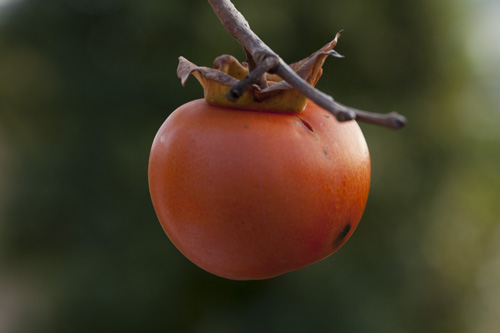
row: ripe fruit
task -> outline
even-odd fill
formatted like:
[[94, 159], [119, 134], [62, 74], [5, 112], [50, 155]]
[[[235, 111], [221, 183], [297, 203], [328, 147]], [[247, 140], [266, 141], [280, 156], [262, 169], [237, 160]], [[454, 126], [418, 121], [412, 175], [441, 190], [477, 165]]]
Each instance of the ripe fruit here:
[[209, 105], [205, 100], [195, 100], [180, 107], [171, 114], [160, 128], [153, 142], [149, 164], [149, 186], [154, 207], [163, 228], [175, 246], [196, 265], [216, 275], [234, 280], [264, 279], [302, 268], [320, 260], [335, 252], [352, 234], [361, 218], [368, 196], [370, 177], [370, 160], [367, 145], [358, 124], [353, 121], [340, 123], [331, 115], [310, 101], [302, 113], [284, 114], [239, 110]]
[[[194, 75], [204, 88], [205, 99], [186, 103], [171, 114], [160, 128], [154, 140], [149, 160], [149, 187], [154, 207], [163, 229], [176, 247], [196, 265], [218, 276], [237, 280], [264, 279], [302, 268], [327, 257], [337, 250], [352, 234], [360, 220], [367, 200], [370, 181], [370, 160], [367, 145], [358, 124], [353, 121], [340, 123], [335, 117], [315, 104], [275, 73], [251, 71], [249, 63], [240, 64], [233, 56], [223, 55], [214, 60], [214, 68], [199, 67], [180, 56], [177, 72], [183, 86], [190, 75]], [[341, 32], [332, 41], [308, 57], [289, 66], [305, 84], [315, 85], [322, 73], [322, 65], [328, 56], [340, 57], [333, 49]], [[235, 97], [231, 88], [248, 82], [254, 82]], [[254, 81], [244, 81], [252, 76]]]

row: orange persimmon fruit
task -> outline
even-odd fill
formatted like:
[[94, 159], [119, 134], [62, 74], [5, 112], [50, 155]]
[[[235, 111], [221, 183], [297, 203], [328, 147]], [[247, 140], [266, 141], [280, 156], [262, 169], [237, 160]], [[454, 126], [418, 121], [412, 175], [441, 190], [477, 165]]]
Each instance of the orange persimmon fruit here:
[[162, 125], [153, 142], [149, 163], [149, 184], [153, 205], [163, 229], [179, 251], [200, 268], [219, 276], [236, 280], [265, 279], [302, 268], [329, 256], [345, 243], [352, 234], [361, 219], [368, 196], [370, 181], [370, 159], [366, 141], [356, 121], [339, 122], [328, 112], [309, 101], [304, 110], [298, 113], [278, 113], [241, 110], [211, 105], [201, 99], [186, 103], [173, 112]]
[[[302, 268], [329, 256], [345, 243], [355, 230], [362, 216], [368, 196], [370, 181], [370, 159], [366, 141], [356, 121], [339, 122], [336, 117], [312, 102], [275, 74], [265, 72], [265, 84], [253, 85], [236, 100], [227, 99], [229, 89], [249, 75], [249, 66], [226, 54], [215, 59], [213, 68], [199, 67], [180, 56], [177, 73], [183, 85], [192, 74], [204, 88], [204, 98], [186, 103], [170, 114], [154, 138], [149, 161], [149, 186], [154, 209], [165, 232], [176, 247], [196, 265], [218, 276], [236, 280], [265, 279]], [[290, 65], [291, 69], [307, 83], [314, 86], [322, 75], [322, 65], [328, 56], [340, 56], [333, 50], [341, 31], [333, 40], [305, 59]]]

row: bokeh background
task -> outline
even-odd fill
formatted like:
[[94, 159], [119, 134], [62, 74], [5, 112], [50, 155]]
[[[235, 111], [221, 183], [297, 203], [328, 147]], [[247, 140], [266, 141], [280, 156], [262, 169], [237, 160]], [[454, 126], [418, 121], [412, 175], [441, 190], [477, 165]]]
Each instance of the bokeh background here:
[[408, 127], [398, 132], [362, 124], [372, 157], [372, 186], [364, 217], [352, 238], [333, 256], [305, 269], [265, 281], [234, 282], [213, 276], [195, 267], [174, 248], [162, 231], [151, 205], [147, 184], [147, 167], [150, 145], [159, 126], [176, 107], [203, 94], [200, 87], [192, 78], [184, 89], [176, 76], [177, 57], [181, 55], [200, 65], [210, 66], [215, 57], [228, 52], [243, 60], [244, 55], [239, 45], [225, 32], [206, 0], [0, 0], [0, 332], [457, 332], [491, 333], [500, 328], [500, 2], [493, 0], [352, 0], [270, 0], [233, 1], [262, 39], [290, 63], [305, 57], [329, 41], [339, 29], [346, 29], [336, 49], [346, 58], [328, 60], [319, 87], [345, 104], [378, 112], [398, 111], [409, 118]]

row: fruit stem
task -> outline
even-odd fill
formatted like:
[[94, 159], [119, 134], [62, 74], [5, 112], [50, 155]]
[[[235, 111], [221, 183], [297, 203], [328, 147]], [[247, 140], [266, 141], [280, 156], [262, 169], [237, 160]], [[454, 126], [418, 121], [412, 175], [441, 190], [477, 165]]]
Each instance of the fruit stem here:
[[226, 95], [226, 98], [230, 101], [234, 102], [246, 92], [254, 84], [259, 83], [260, 86], [264, 85], [259, 81], [263, 81], [267, 83], [264, 76], [266, 72], [270, 72], [270, 71], [278, 66], [280, 62], [279, 58], [272, 56], [268, 56], [270, 57], [265, 58], [263, 62], [252, 69], [251, 68], [248, 76], [243, 79], [233, 86], [231, 88]]
[[244, 17], [235, 7], [230, 0], [208, 0], [214, 11], [226, 30], [242, 45], [247, 55], [247, 61], [250, 66], [250, 71], [249, 75], [231, 88], [226, 97], [229, 101], [235, 101], [240, 97], [254, 84], [263, 86], [263, 77], [266, 72], [275, 73], [297, 90], [314, 102], [331, 113], [340, 121], [357, 120], [394, 129], [398, 129], [404, 127], [406, 123], [406, 118], [394, 112], [386, 114], [379, 114], [360, 110], [345, 106], [334, 101], [332, 97], [311, 86], [305, 81], [252, 31], [247, 21]]

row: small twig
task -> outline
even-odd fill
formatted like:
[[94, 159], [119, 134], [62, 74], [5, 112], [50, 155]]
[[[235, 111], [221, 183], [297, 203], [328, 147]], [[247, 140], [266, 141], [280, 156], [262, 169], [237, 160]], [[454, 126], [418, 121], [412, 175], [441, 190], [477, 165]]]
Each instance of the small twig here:
[[254, 68], [254, 70], [250, 71], [249, 75], [240, 81], [230, 89], [226, 95], [226, 98], [230, 101], [234, 102], [244, 94], [254, 84], [258, 83], [266, 72], [269, 72], [273, 69], [280, 65], [280, 60], [276, 57], [267, 57], [261, 64]]
[[244, 17], [235, 7], [230, 0], [208, 0], [214, 11], [226, 30], [241, 44], [247, 53], [247, 55], [250, 55], [257, 65], [263, 62], [265, 57], [271, 55], [276, 55], [250, 28], [249, 24]]
[[[245, 49], [246, 59], [246, 61], [248, 66], [249, 74], [253, 71], [258, 67], [253, 58], [251, 54]], [[260, 77], [261, 78], [257, 78], [255, 83], [261, 88], [264, 89], [268, 87], [268, 83], [264, 72]], [[227, 99], [231, 100], [229, 97]]]
[[331, 113], [340, 121], [348, 121], [356, 118], [355, 112], [345, 107], [335, 103], [333, 98], [308, 84], [300, 77], [286, 64], [281, 64], [276, 70], [276, 74], [280, 76], [296, 89], [318, 105]]
[[393, 129], [400, 129], [404, 127], [407, 123], [407, 119], [403, 116], [395, 112], [391, 112], [386, 114], [382, 114], [370, 112], [352, 108], [350, 107], [346, 107], [356, 113], [356, 120], [376, 125], [383, 126]]
[[230, 0], [208, 0], [224, 27], [232, 36], [238, 40], [243, 47], [247, 55], [248, 61], [251, 65], [250, 72], [248, 76], [231, 88], [227, 95], [228, 100], [234, 101], [240, 97], [254, 84], [262, 85], [262, 79], [265, 72], [273, 72], [289, 83], [291, 86], [321, 107], [332, 113], [339, 121], [346, 121], [356, 119], [360, 121], [396, 129], [402, 128], [406, 123], [406, 118], [394, 112], [386, 114], [378, 114], [347, 107], [334, 101], [332, 97], [311, 86], [299, 76], [271, 49], [251, 30], [249, 24], [243, 16], [234, 6]]

